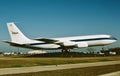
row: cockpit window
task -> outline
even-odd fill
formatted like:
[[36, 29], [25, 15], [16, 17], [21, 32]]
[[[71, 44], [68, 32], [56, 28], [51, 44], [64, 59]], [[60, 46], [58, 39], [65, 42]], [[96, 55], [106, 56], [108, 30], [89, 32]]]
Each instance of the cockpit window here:
[[113, 37], [112, 37], [109, 39], [117, 40], [117, 38]]

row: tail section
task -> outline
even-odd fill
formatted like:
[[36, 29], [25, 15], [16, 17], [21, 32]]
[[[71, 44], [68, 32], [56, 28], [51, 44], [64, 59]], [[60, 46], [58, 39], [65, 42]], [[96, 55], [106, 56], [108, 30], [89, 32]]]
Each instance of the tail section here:
[[11, 23], [7, 23], [8, 30], [11, 38], [12, 42], [16, 43], [23, 44], [30, 40], [30, 39], [27, 38], [18, 28], [12, 21]]

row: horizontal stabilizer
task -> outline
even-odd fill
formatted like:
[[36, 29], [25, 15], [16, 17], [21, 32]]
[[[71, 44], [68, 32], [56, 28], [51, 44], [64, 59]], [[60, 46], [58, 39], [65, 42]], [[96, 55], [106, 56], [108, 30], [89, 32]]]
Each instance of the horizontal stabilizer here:
[[12, 42], [5, 40], [2, 41], [9, 44], [12, 46], [14, 45], [15, 46], [21, 46], [25, 44], [20, 44]]

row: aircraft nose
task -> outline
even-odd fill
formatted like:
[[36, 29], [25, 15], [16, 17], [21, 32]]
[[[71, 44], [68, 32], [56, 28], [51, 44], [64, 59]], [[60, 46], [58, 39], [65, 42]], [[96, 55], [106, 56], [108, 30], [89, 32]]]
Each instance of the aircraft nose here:
[[113, 37], [112, 36], [112, 41], [115, 42], [117, 41], [117, 38]]

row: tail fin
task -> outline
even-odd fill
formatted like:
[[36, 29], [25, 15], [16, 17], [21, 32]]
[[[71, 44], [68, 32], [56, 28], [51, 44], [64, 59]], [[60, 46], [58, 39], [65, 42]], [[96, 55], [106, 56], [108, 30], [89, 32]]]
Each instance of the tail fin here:
[[27, 41], [31, 40], [27, 38], [17, 27], [12, 21], [11, 23], [7, 23], [8, 30], [11, 38], [12, 42], [23, 44]]

